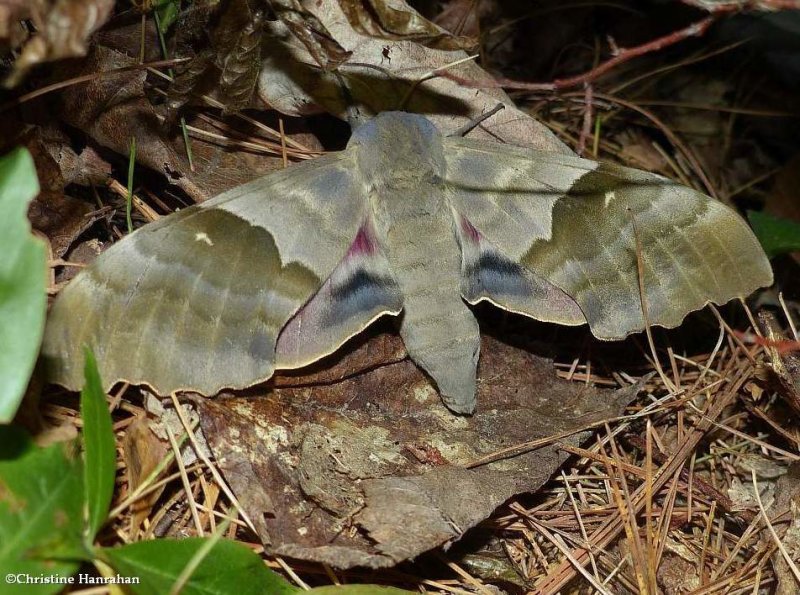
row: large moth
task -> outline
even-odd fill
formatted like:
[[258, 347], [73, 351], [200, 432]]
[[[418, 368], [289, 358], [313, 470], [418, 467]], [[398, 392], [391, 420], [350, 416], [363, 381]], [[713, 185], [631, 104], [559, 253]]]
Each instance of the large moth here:
[[185, 389], [211, 395], [225, 388], [243, 388], [270, 378], [275, 370], [303, 367], [329, 354], [382, 315], [396, 315], [408, 354], [435, 382], [446, 405], [458, 414], [474, 412], [480, 329], [469, 306], [483, 300], [534, 319], [568, 325], [585, 325], [600, 339], [620, 339], [650, 323], [673, 328], [690, 312], [712, 302], [721, 304], [773, 282], [768, 260], [745, 222], [729, 208], [703, 194], [651, 173], [564, 155], [442, 135], [426, 117], [389, 111], [356, 128], [346, 149], [258, 179], [148, 225], [111, 247], [61, 292], [51, 311], [42, 353], [52, 380], [75, 390], [82, 382], [84, 343], [93, 349], [107, 387], [120, 380], [149, 385], [160, 394]]

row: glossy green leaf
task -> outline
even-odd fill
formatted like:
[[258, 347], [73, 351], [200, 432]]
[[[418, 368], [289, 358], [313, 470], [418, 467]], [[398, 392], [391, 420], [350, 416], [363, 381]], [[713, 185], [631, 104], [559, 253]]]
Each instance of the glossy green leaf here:
[[[261, 558], [243, 545], [227, 540], [221, 540], [216, 543], [181, 589], [181, 595], [259, 595], [267, 593], [271, 595], [294, 594], [298, 591], [276, 573], [267, 568]], [[206, 538], [192, 538], [181, 540], [163, 539], [133, 543], [120, 547], [101, 550], [101, 554], [110, 566], [123, 576], [137, 577], [140, 583], [127, 586], [133, 594], [168, 594], [186, 566], [206, 543]]]
[[[0, 578], [0, 593], [46, 594], [61, 591], [64, 585], [52, 581], [69, 577], [78, 569], [78, 562], [65, 559], [65, 552], [82, 552], [83, 496], [81, 461], [73, 444], [58, 443], [46, 448], [34, 447], [26, 434], [16, 427], [0, 427]], [[27, 577], [38, 577], [46, 582], [37, 584], [19, 583]]]
[[114, 491], [116, 464], [116, 449], [111, 417], [94, 356], [90, 350], [85, 348], [85, 383], [81, 393], [81, 415], [83, 422], [84, 464], [84, 484], [88, 508], [88, 540], [92, 541], [106, 518]]
[[800, 251], [800, 223], [763, 212], [749, 211], [747, 215], [757, 237], [768, 256], [772, 257], [789, 252]]
[[43, 333], [46, 309], [46, 259], [44, 243], [32, 236], [26, 215], [29, 202], [40, 192], [34, 162], [26, 149], [17, 149], [0, 159], [0, 265], [0, 360], [0, 423], [9, 423], [13, 418], [27, 387], [38, 353]]

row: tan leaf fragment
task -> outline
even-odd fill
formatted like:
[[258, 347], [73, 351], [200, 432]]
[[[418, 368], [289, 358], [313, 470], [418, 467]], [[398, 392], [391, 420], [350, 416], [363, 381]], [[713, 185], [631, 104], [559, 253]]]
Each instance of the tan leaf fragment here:
[[327, 71], [333, 70], [350, 58], [350, 54], [328, 31], [325, 26], [315, 14], [307, 9], [297, 0], [269, 0], [269, 4], [273, 11], [280, 20], [305, 47], [317, 64]]
[[477, 45], [476, 39], [452, 35], [424, 17], [401, 0], [339, 0], [339, 5], [350, 23], [357, 32], [384, 40], [404, 40], [413, 41], [434, 49], [445, 50], [474, 50]]
[[115, 4], [114, 0], [56, 0], [52, 3], [38, 0], [30, 10], [37, 32], [24, 46], [14, 65], [14, 69], [4, 84], [8, 87], [16, 86], [33, 66], [45, 62], [66, 58], [86, 55], [88, 48], [88, 38], [110, 18]]
[[[123, 439], [123, 454], [126, 465], [126, 476], [129, 495], [133, 493], [142, 483], [158, 466], [162, 462], [168, 451], [166, 444], [155, 435], [151, 429], [151, 422], [143, 415], [135, 421], [126, 429]], [[130, 535], [136, 535], [142, 523], [150, 514], [153, 506], [163, 492], [164, 486], [141, 498], [132, 504], [129, 529]]]

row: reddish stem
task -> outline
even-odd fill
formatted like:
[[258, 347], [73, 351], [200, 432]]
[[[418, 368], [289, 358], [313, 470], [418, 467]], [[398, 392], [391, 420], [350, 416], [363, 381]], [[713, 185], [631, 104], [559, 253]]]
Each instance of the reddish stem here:
[[603, 75], [620, 64], [639, 56], [659, 50], [691, 37], [701, 36], [716, 19], [716, 16], [709, 16], [684, 28], [641, 45], [630, 48], [620, 48], [616, 55], [592, 69], [582, 74], [545, 83], [530, 83], [503, 78], [496, 78], [494, 83], [476, 82], [467, 80], [445, 71], [440, 75], [451, 79], [465, 86], [472, 87], [501, 87], [509, 89], [536, 91], [549, 91], [560, 90], [590, 83]]

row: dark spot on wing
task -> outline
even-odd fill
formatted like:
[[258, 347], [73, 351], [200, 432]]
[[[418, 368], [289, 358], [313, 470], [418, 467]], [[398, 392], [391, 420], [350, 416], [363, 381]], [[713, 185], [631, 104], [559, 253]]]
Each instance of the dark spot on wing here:
[[334, 284], [331, 288], [331, 305], [327, 311], [326, 316], [340, 320], [356, 316], [366, 311], [372, 311], [378, 308], [395, 309], [399, 306], [397, 296], [399, 292], [395, 281], [388, 277], [373, 274], [363, 270], [358, 270], [341, 284]]
[[508, 295], [525, 296], [530, 295], [531, 289], [523, 268], [515, 263], [494, 252], [483, 252], [476, 263], [467, 266], [465, 273], [470, 280], [471, 294], [476, 295], [486, 294], [493, 295]]

